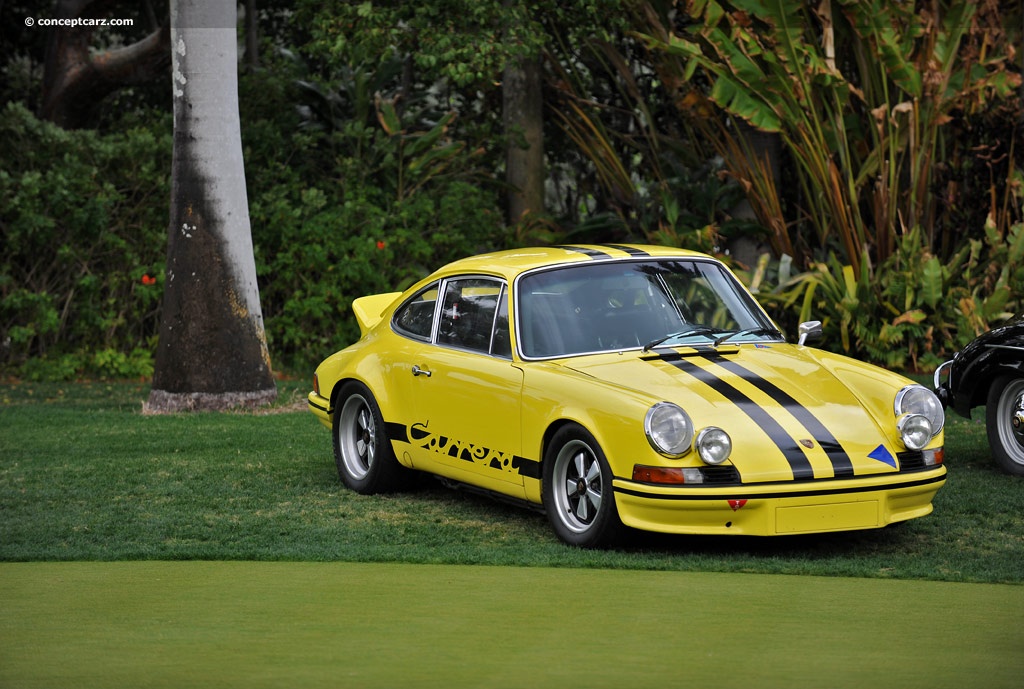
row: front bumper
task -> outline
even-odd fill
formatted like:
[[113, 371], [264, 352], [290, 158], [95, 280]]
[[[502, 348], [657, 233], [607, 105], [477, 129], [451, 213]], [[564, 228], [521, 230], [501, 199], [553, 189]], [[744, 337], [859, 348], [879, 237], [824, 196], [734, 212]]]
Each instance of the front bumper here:
[[932, 498], [946, 482], [946, 467], [941, 466], [924, 471], [850, 479], [712, 487], [675, 488], [647, 485], [623, 479], [614, 480], [616, 503], [621, 520], [629, 526], [644, 530], [676, 534], [753, 535], [761, 536], [870, 529], [926, 515], [932, 511]]
[[332, 412], [330, 400], [323, 397], [314, 391], [308, 394], [307, 401], [310, 412], [324, 425], [328, 428], [332, 428]]

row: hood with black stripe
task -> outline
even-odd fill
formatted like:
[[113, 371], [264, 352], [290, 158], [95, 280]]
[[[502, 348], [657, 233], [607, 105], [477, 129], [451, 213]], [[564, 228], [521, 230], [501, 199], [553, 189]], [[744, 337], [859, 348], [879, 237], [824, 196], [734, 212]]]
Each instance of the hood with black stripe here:
[[564, 363], [574, 370], [678, 404], [691, 418], [697, 431], [708, 426], [719, 426], [731, 436], [733, 447], [731, 459], [745, 482], [829, 479], [898, 472], [902, 447], [898, 439], [893, 402], [899, 389], [913, 382], [879, 368], [818, 350], [779, 343], [767, 343], [715, 348], [681, 348], [607, 356], [581, 357]]

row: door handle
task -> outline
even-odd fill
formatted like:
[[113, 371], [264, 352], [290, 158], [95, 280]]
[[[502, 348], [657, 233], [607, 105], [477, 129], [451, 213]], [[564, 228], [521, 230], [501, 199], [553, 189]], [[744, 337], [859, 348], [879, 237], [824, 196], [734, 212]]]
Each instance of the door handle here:
[[430, 370], [424, 369], [417, 365], [412, 366], [412, 374], [417, 377], [422, 375], [427, 377], [431, 377], [432, 373]]

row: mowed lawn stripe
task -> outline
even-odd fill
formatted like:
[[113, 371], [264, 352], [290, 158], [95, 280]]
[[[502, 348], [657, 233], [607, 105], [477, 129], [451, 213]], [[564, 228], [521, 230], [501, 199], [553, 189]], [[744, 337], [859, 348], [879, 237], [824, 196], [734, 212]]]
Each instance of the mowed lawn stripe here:
[[0, 563], [0, 686], [5, 687], [314, 687], [718, 687], [727, 686], [784, 687], [1017, 688], [1024, 671], [1019, 642], [1024, 626], [1024, 586], [782, 575], [522, 567], [300, 562], [137, 562]]

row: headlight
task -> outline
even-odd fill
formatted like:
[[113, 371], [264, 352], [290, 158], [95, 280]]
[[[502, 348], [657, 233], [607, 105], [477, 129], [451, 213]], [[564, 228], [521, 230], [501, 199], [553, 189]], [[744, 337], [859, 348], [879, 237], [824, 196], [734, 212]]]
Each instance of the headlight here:
[[698, 434], [696, 444], [700, 457], [706, 464], [717, 465], [727, 460], [731, 453], [731, 437], [723, 430], [716, 427], [706, 427]]
[[644, 419], [644, 431], [651, 446], [658, 452], [669, 457], [679, 457], [689, 452], [693, 438], [693, 425], [685, 411], [676, 405], [668, 402], [660, 402], [649, 409]]
[[940, 401], [932, 391], [920, 385], [912, 385], [904, 388], [896, 395], [894, 407], [895, 413], [898, 418], [907, 415], [919, 415], [927, 419], [931, 427], [931, 437], [935, 436], [942, 428], [944, 424], [944, 412]]
[[925, 416], [918, 414], [905, 414], [898, 419], [897, 427], [904, 445], [910, 450], [921, 450], [929, 443], [934, 434], [932, 424]]

